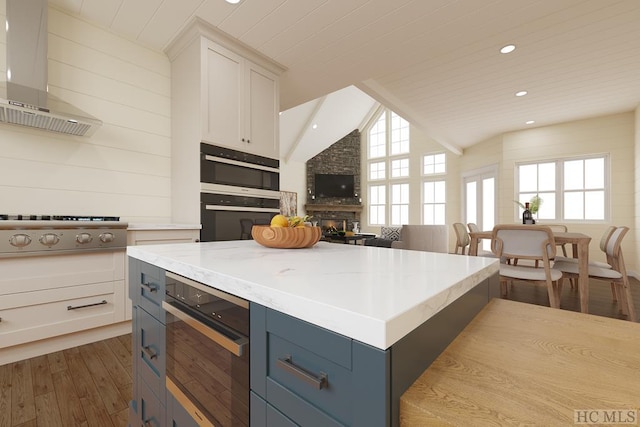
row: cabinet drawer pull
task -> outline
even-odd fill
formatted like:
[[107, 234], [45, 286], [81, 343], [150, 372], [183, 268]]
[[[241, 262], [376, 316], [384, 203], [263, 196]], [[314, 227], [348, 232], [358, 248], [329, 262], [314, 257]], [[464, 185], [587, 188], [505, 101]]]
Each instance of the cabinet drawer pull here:
[[140, 284], [142, 287], [147, 289], [150, 292], [157, 292], [158, 288], [155, 284], [152, 284], [148, 282], [144, 282]]
[[157, 353], [153, 352], [149, 346], [146, 346], [142, 348], [143, 352], [150, 358], [148, 359], [153, 359], [157, 358]]
[[83, 305], [77, 306], [70, 306], [72, 305], [67, 306], [67, 310], [74, 310], [78, 309], [91, 307], [100, 305], [104, 305], [108, 303], [106, 300], [102, 300], [101, 302]]
[[327, 374], [320, 372], [318, 376], [294, 364], [290, 355], [285, 355], [285, 358], [278, 358], [278, 366], [288, 372], [319, 390], [328, 387], [328, 379]]

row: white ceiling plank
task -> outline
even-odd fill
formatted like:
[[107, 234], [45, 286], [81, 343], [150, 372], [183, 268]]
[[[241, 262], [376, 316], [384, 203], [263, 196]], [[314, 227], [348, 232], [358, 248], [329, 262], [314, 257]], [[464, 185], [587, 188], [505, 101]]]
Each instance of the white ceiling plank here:
[[112, 22], [111, 26], [111, 30], [128, 38], [135, 40], [137, 39], [156, 12], [163, 0], [124, 0]]
[[327, 0], [307, 0], [303, 2], [297, 1], [284, 3], [246, 32], [242, 37], [243, 42], [259, 49], [266, 43], [274, 38], [283, 31], [287, 31], [290, 27], [309, 15], [329, 1]]
[[87, 20], [98, 23], [98, 25], [109, 28], [121, 5], [124, 0], [83, 0], [80, 11], [80, 15]]
[[204, 0], [170, 0], [172, 1], [164, 0], [156, 12], [137, 39], [145, 45], [154, 46], [159, 46], [162, 51], [183, 27], [184, 28], [188, 21], [193, 17], [195, 12]]
[[[259, 0], [259, 2], [252, 2], [246, 1], [242, 2], [237, 6], [237, 10], [233, 13], [229, 15], [218, 25], [220, 29], [244, 42], [243, 38], [246, 33], [276, 10], [288, 0]], [[297, 0], [289, 0], [290, 1], [299, 1]]]
[[348, 15], [365, 4], [368, 0], [354, 0], [347, 2], [340, 0], [330, 0], [296, 23], [285, 29], [281, 29], [276, 37], [263, 43], [261, 49], [267, 55], [275, 59], [279, 58], [289, 50], [297, 46], [302, 50], [305, 50], [304, 44], [312, 40], [317, 34], [336, 21]]

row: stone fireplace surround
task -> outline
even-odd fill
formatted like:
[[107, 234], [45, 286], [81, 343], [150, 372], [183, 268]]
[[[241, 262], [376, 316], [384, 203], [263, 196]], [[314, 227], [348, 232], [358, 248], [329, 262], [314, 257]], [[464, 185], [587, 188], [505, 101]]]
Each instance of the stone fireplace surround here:
[[[352, 231], [354, 221], [360, 222], [360, 215], [362, 211], [362, 207], [360, 195], [361, 189], [360, 162], [360, 132], [356, 129], [311, 159], [306, 162], [307, 188], [307, 203], [305, 207], [306, 214], [312, 217], [310, 221], [317, 221], [318, 226], [322, 226], [323, 232], [333, 224], [339, 231], [343, 230], [343, 222], [347, 231]], [[347, 174], [354, 175], [354, 190], [356, 197], [350, 198], [315, 198], [315, 174]]]

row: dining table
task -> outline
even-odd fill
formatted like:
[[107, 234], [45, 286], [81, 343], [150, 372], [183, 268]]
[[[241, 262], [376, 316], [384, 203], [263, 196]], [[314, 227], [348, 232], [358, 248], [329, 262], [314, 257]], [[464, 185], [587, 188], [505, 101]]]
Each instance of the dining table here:
[[[580, 308], [582, 313], [588, 313], [589, 297], [589, 273], [588, 269], [589, 259], [589, 245], [592, 237], [583, 233], [571, 232], [559, 232], [553, 231], [555, 243], [559, 245], [564, 244], [569, 244], [572, 248], [572, 256], [578, 260], [579, 271], [578, 276], [578, 287], [580, 299]], [[469, 254], [475, 257], [478, 253], [478, 247], [482, 239], [492, 239], [493, 231], [484, 231], [470, 232], [470, 243]]]

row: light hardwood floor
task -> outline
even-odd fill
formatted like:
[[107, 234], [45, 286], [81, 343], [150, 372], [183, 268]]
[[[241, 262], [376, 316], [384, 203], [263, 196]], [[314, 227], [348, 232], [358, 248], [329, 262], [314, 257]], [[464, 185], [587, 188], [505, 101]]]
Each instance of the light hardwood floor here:
[[13, 363], [0, 366], [0, 427], [36, 427], [57, 426], [61, 427], [84, 426], [125, 427], [128, 421], [128, 405], [132, 395], [131, 334], [102, 341]]
[[[90, 427], [94, 426], [123, 427], [127, 425], [128, 407], [132, 392], [131, 363], [131, 334], [118, 337], [18, 362], [0, 366], [0, 427], [60, 426], [65, 427], [77, 426]], [[590, 312], [596, 315], [624, 319], [611, 297], [607, 283], [592, 281], [590, 287]], [[508, 299], [540, 305], [548, 305], [547, 288], [529, 283], [514, 283]], [[577, 290], [570, 289], [567, 282], [561, 299], [562, 309], [579, 311], [579, 296]], [[640, 283], [632, 279], [632, 291], [636, 307], [640, 311]]]

